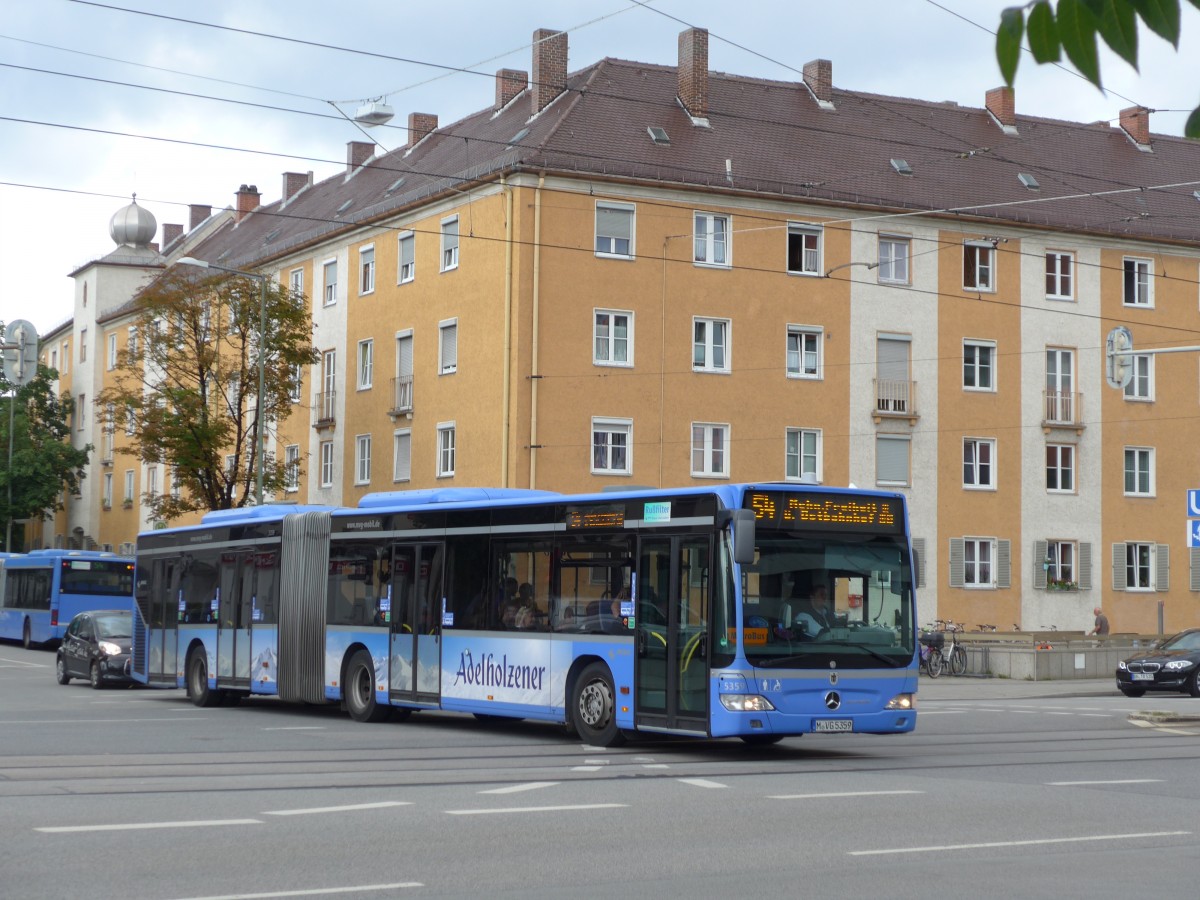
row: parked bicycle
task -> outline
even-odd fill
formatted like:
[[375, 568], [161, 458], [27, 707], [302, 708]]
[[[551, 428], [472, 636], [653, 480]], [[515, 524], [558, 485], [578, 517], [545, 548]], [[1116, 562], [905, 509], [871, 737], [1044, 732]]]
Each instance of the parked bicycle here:
[[928, 673], [931, 678], [936, 678], [941, 675], [945, 664], [945, 659], [942, 652], [945, 642], [944, 634], [939, 631], [926, 631], [921, 634], [919, 639], [920, 661], [920, 669]]
[[959, 676], [965, 674], [967, 667], [967, 656], [965, 648], [957, 640], [955, 635], [963, 629], [959, 628], [949, 631], [950, 641], [948, 648], [943, 647], [942, 652], [948, 666], [951, 675]]

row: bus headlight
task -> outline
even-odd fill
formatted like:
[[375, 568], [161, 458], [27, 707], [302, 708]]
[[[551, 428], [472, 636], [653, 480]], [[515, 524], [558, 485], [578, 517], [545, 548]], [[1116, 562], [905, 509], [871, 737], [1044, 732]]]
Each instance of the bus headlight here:
[[885, 707], [885, 710], [911, 710], [915, 708], [915, 699], [913, 694], [907, 693], [903, 693], [892, 698]]
[[775, 708], [766, 698], [760, 695], [744, 694], [720, 694], [720, 701], [728, 711], [743, 712], [754, 711], [754, 712], [775, 710]]

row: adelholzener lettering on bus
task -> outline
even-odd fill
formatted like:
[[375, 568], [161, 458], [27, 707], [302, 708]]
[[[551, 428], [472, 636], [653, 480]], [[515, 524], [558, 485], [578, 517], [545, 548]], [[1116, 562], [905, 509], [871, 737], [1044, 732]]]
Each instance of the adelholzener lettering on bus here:
[[460, 661], [454, 684], [463, 683], [485, 687], [536, 690], [542, 689], [545, 672], [545, 666], [517, 665], [508, 663], [507, 654], [501, 655], [498, 660], [493, 653], [484, 654], [477, 663], [468, 648], [460, 653]]

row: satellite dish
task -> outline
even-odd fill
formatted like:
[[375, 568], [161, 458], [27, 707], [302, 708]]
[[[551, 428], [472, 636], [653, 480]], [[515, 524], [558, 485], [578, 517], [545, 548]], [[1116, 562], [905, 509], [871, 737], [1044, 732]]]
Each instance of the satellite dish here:
[[372, 127], [386, 123], [394, 117], [394, 109], [380, 99], [365, 102], [359, 107], [354, 117], [354, 121], [365, 126]]

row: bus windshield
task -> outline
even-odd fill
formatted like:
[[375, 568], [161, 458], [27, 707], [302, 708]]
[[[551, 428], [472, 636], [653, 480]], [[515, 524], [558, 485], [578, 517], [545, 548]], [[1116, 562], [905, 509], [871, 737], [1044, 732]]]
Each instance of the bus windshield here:
[[910, 567], [905, 543], [900, 535], [862, 534], [837, 535], [778, 531], [758, 528], [756, 561], [742, 569], [743, 623], [743, 649], [750, 665], [778, 668], [829, 668], [832, 664], [848, 668], [904, 667], [911, 664], [914, 651]]
[[124, 561], [112, 560], [93, 560], [67, 559], [62, 562], [62, 566], [59, 590], [63, 594], [97, 595], [130, 597], [132, 593], [133, 577], [133, 564]]

